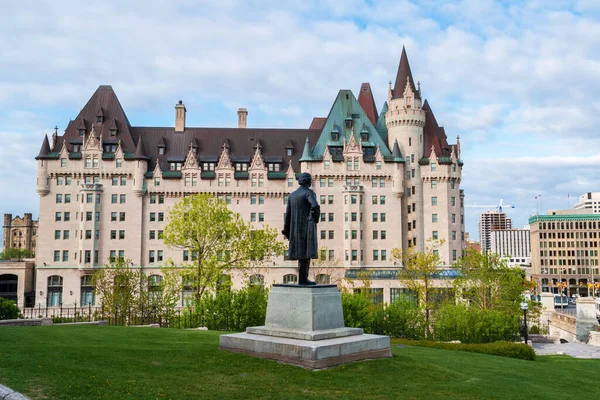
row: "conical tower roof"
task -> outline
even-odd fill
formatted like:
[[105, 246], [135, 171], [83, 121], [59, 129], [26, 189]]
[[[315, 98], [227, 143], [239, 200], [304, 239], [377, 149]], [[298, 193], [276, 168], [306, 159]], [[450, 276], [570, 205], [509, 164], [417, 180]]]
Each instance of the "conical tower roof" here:
[[46, 134], [42, 145], [39, 153], [36, 159], [47, 158], [50, 152], [51, 151], [49, 142], [48, 135]]
[[408, 60], [404, 46], [403, 47], [400, 60], [393, 91], [392, 98], [403, 98], [403, 95], [408, 77], [411, 88], [415, 94], [415, 98], [420, 99], [420, 93], [417, 91], [412, 74]]
[[359, 92], [358, 101], [373, 125], [377, 125], [378, 116], [377, 109], [374, 99], [372, 91], [369, 83], [362, 83], [361, 87]]
[[304, 149], [300, 161], [309, 161], [313, 158], [309, 140], [308, 135], [306, 138]]

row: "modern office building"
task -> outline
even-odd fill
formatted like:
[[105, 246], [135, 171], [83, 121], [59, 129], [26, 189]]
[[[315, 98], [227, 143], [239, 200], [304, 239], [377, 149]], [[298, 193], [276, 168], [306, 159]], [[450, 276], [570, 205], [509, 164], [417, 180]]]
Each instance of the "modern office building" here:
[[592, 293], [592, 286], [600, 282], [599, 269], [600, 215], [584, 213], [587, 210], [554, 210], [545, 215], [532, 216], [529, 220], [531, 235], [531, 255], [532, 275], [538, 286], [538, 291], [543, 292], [565, 293], [570, 296], [574, 294], [586, 297]]
[[499, 211], [488, 211], [480, 214], [479, 224], [479, 228], [481, 251], [485, 253], [491, 250], [492, 232], [496, 230], [504, 230], [513, 228], [511, 219], [507, 217], [506, 213]]
[[600, 214], [600, 192], [588, 192], [578, 197], [578, 202], [574, 206], [574, 210], [586, 210], [587, 213], [594, 214]]
[[529, 266], [531, 263], [531, 254], [530, 231], [529, 229], [507, 229], [503, 230], [493, 230], [491, 233], [491, 244], [490, 251], [503, 257], [509, 266]]
[[[379, 114], [369, 83], [362, 84], [357, 98], [350, 90], [340, 90], [327, 117], [315, 117], [308, 128], [291, 129], [249, 128], [248, 110], [239, 108], [237, 128], [190, 127], [186, 123], [186, 108], [181, 100], [175, 106], [174, 125], [165, 127], [132, 126], [111, 86], [100, 86], [60, 136], [56, 131], [50, 140], [46, 136], [37, 157], [37, 191], [41, 197], [36, 262], [36, 301], [51, 305], [89, 302], [90, 274], [110, 258], [119, 256], [130, 259], [134, 268], [144, 268], [148, 274], [160, 274], [159, 268], [168, 258], [177, 263], [186, 261], [187, 251], [166, 248], [161, 238], [168, 216], [168, 209], [184, 196], [195, 193], [210, 193], [226, 202], [231, 209], [258, 226], [282, 227], [287, 197], [297, 187], [296, 176], [302, 172], [312, 173], [314, 189], [321, 204], [322, 217], [319, 226], [319, 247], [326, 249], [326, 258], [340, 261], [349, 276], [358, 268], [389, 272], [373, 275], [384, 277], [373, 282], [373, 288], [382, 288], [387, 303], [399, 289], [398, 280], [389, 278], [398, 267], [391, 258], [392, 248], [405, 249], [411, 245], [423, 250], [429, 238], [445, 239], [437, 251], [444, 264], [449, 265], [459, 257], [464, 247], [463, 193], [460, 188], [462, 168], [460, 143], [449, 144], [443, 127], [438, 125], [431, 107], [413, 78], [406, 54], [403, 49], [394, 85], [389, 85], [387, 98]], [[282, 257], [274, 262], [260, 277], [266, 284], [294, 281], [297, 264]], [[241, 277], [234, 276], [234, 285], [242, 285]]]

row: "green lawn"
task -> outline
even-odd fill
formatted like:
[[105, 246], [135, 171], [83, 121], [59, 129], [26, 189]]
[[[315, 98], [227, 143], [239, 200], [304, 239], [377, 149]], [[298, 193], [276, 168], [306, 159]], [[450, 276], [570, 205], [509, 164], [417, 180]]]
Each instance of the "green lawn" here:
[[393, 349], [394, 358], [362, 362], [321, 371], [312, 371], [217, 349], [219, 333], [213, 332], [103, 326], [51, 326], [47, 327], [0, 327], [0, 382], [35, 399], [166, 399], [207, 398], [230, 399], [264, 398], [303, 399], [331, 398], [338, 399], [356, 398], [367, 399], [411, 398], [479, 399], [484, 398], [512, 399], [521, 398], [534, 399], [599, 398], [598, 375], [600, 360], [580, 360], [567, 357], [540, 357], [534, 362], [470, 353], [415, 347]]

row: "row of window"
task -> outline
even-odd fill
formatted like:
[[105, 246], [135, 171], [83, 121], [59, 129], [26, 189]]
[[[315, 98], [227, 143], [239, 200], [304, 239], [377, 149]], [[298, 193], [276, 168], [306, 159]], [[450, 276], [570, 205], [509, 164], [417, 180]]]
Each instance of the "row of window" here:
[[153, 212], [151, 212], [149, 216], [150, 223], [151, 222], [156, 222], [154, 221], [163, 222], [164, 220], [164, 213], [162, 212], [157, 212], [159, 213]]
[[[334, 187], [334, 178], [319, 178], [319, 187]], [[372, 178], [372, 187], [375, 188], [379, 187], [384, 189], [385, 185], [385, 178]], [[360, 186], [360, 178], [346, 178], [346, 186]]]
[[149, 233], [149, 239], [152, 240], [157, 239], [155, 238], [162, 239], [163, 239], [163, 235], [164, 231], [162, 230], [150, 230]]
[[[437, 206], [438, 204], [438, 200], [437, 196], [432, 196], [431, 199], [431, 205], [433, 206]], [[453, 195], [451, 198], [450, 196], [450, 204], [451, 206], [455, 206], [456, 204], [456, 199]], [[461, 202], [461, 206], [462, 208], [462, 204]]]
[[584, 230], [591, 229], [600, 229], [600, 222], [592, 221], [569, 221], [567, 222], [544, 222], [540, 223], [540, 229], [552, 229], [550, 230], [559, 229], [586, 229]]
[[[55, 221], [58, 222], [62, 221], [66, 222], [70, 221], [70, 212], [56, 212], [55, 215]], [[100, 220], [100, 212], [91, 212], [87, 211], [89, 212], [85, 212], [85, 221], [90, 221], [94, 220], [97, 222], [101, 221]], [[82, 212], [81, 215], [81, 220], [84, 220], [84, 212]], [[79, 212], [75, 213], [78, 217]]]
[[165, 198], [165, 196], [161, 194], [162, 195], [151, 194], [150, 197], [150, 204], [164, 204]]

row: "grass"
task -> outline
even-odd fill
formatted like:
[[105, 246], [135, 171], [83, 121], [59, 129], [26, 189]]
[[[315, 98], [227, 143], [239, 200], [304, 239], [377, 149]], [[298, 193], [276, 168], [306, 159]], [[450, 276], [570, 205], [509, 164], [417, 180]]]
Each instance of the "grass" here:
[[600, 390], [596, 384], [600, 360], [581, 360], [563, 356], [537, 357], [537, 361], [527, 361], [487, 355], [420, 347], [394, 347], [392, 359], [361, 362], [322, 371], [313, 371], [217, 349], [219, 332], [103, 326], [55, 326], [45, 327], [0, 327], [0, 382], [35, 399], [236, 399], [271, 398], [294, 399], [355, 399], [424, 398], [496, 399], [599, 398]]

